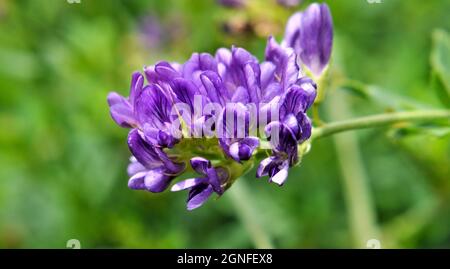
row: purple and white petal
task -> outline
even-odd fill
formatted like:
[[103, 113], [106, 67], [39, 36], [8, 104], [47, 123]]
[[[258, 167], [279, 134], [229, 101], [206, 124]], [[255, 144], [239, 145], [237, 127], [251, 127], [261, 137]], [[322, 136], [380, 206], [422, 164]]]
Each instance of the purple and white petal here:
[[278, 166], [276, 170], [273, 170], [274, 174], [272, 175], [271, 176], [269, 180], [271, 182], [273, 182], [281, 186], [282, 185], [283, 185], [286, 180], [288, 175], [289, 163], [286, 161], [285, 161]]
[[273, 164], [273, 163], [276, 158], [275, 156], [270, 156], [270, 157], [263, 159], [260, 163], [257, 169], [256, 173], [256, 177], [259, 178], [268, 175], [270, 168]]
[[133, 190], [142, 190], [146, 189], [145, 184], [145, 177], [147, 173], [147, 171], [141, 171], [143, 172], [139, 172], [132, 176], [130, 178], [128, 182], [128, 187]]
[[207, 182], [207, 179], [205, 178], [190, 178], [192, 179], [187, 179], [177, 183], [172, 186], [171, 191], [176, 192], [174, 191], [179, 191], [188, 189], [196, 186], [200, 184], [203, 184]]
[[228, 91], [223, 84], [223, 83], [220, 77], [217, 73], [210, 71], [206, 71], [202, 73], [200, 77], [206, 94], [211, 102], [220, 104], [223, 107], [230, 98], [229, 97]]
[[144, 78], [142, 74], [139, 72], [134, 72], [132, 75], [131, 83], [130, 88], [130, 93], [129, 98], [130, 102], [134, 107], [135, 99], [135, 98], [139, 96], [142, 91], [144, 82]]
[[144, 182], [146, 190], [156, 193], [164, 191], [169, 185], [173, 177], [164, 174], [164, 169], [162, 168], [156, 168], [158, 169], [153, 169], [148, 171], [144, 179]]
[[160, 158], [153, 147], [145, 141], [142, 137], [139, 130], [134, 129], [129, 132], [128, 138], [128, 145], [131, 152], [138, 162], [148, 169], [152, 169], [162, 165]]
[[248, 138], [241, 139], [237, 142], [234, 142], [234, 143], [230, 145], [229, 150], [231, 157], [235, 160], [239, 162], [243, 160], [248, 160], [250, 159], [252, 155], [254, 150], [259, 146], [259, 139], [255, 137], [246, 137]]
[[190, 81], [185, 79], [180, 78], [178, 79], [173, 80], [172, 90], [175, 95], [175, 103], [176, 103], [180, 102], [188, 105], [191, 111], [191, 113], [194, 113], [194, 98], [197, 93], [197, 88], [194, 84], [194, 83]]
[[137, 118], [140, 124], [143, 125], [146, 123], [156, 128], [161, 128], [165, 126], [165, 122], [171, 122], [171, 102], [163, 92], [162, 88], [155, 84], [150, 85], [146, 86], [136, 101], [135, 112]]
[[110, 107], [110, 114], [113, 120], [120, 126], [126, 128], [131, 128], [132, 126], [137, 124], [133, 113], [133, 109], [129, 101], [122, 96], [114, 92], [108, 93], [107, 101]]
[[292, 114], [296, 115], [301, 112], [306, 112], [313, 103], [316, 96], [316, 91], [310, 84], [304, 84], [300, 86], [296, 85], [291, 86], [283, 98], [282, 103], [280, 110], [280, 117], [283, 118], [287, 115], [292, 113]]
[[199, 188], [193, 188], [189, 193], [188, 201], [187, 202], [187, 208], [188, 210], [192, 210], [197, 208], [204, 204], [209, 197], [210, 197], [213, 192], [213, 190], [212, 186], [208, 185], [205, 184], [203, 187]]
[[142, 164], [138, 162], [134, 156], [133, 156], [131, 157], [130, 158], [130, 163], [127, 168], [127, 172], [130, 177], [138, 173], [139, 172], [145, 171], [146, 169]]
[[204, 158], [200, 157], [192, 157], [190, 161], [192, 168], [198, 173], [206, 176], [208, 172], [208, 169], [211, 168], [211, 162], [208, 160]]

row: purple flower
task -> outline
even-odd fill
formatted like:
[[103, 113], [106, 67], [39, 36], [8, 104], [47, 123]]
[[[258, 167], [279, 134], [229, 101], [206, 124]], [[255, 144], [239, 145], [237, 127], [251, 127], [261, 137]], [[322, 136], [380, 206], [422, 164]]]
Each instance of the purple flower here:
[[268, 101], [274, 95], [280, 95], [284, 92], [286, 92], [289, 87], [297, 83], [300, 76], [300, 68], [297, 63], [297, 56], [292, 48], [283, 47], [278, 44], [273, 37], [269, 37], [265, 52], [266, 64], [270, 66], [270, 69], [264, 71], [262, 78], [266, 81], [270, 82], [272, 84], [267, 85], [265, 92], [265, 100]]
[[126, 128], [130, 128], [138, 124], [135, 118], [134, 108], [136, 100], [136, 97], [138, 97], [142, 91], [143, 83], [143, 76], [139, 72], [135, 72], [132, 76], [130, 88], [130, 93], [128, 99], [122, 96], [115, 92], [110, 92], [107, 98], [107, 101], [110, 107], [110, 112], [111, 116], [116, 123], [120, 126]]
[[134, 157], [131, 158], [131, 163], [128, 168], [128, 172], [130, 176], [129, 182], [128, 184], [129, 188], [139, 190], [144, 189], [153, 192], [161, 192], [168, 187], [172, 179], [183, 171], [185, 166], [183, 163], [176, 163], [171, 160], [161, 148], [155, 147], [145, 141], [141, 132], [137, 128], [130, 131], [128, 138], [128, 146]]
[[316, 76], [320, 76], [320, 75], [329, 62], [331, 54], [333, 35], [333, 27], [331, 14], [329, 8], [325, 3], [321, 4], [313, 3], [305, 11], [296, 13], [289, 18], [286, 28], [284, 37], [283, 46], [292, 47], [300, 58], [303, 64]]
[[177, 183], [171, 187], [171, 191], [177, 191], [189, 189], [189, 193], [187, 203], [187, 209], [192, 210], [201, 206], [215, 191], [218, 195], [222, 195], [224, 191], [223, 186], [226, 182], [229, 176], [225, 169], [220, 167], [214, 168], [209, 160], [199, 157], [193, 157], [190, 161], [192, 167], [200, 176], [200, 177], [188, 179]]
[[228, 104], [223, 110], [219, 120], [218, 121], [218, 125], [223, 131], [222, 137], [218, 139], [221, 146], [226, 154], [237, 162], [245, 161], [250, 159], [254, 150], [259, 146], [259, 139], [249, 134], [251, 128], [248, 109], [241, 103], [237, 103], [235, 104]]
[[259, 103], [261, 96], [261, 90], [260, 77], [261, 71], [259, 63], [255, 56], [254, 56], [243, 48], [233, 47], [231, 51], [226, 49], [219, 49], [216, 54], [216, 58], [218, 63], [218, 73], [223, 83], [223, 88], [231, 98], [231, 102], [246, 104], [250, 102], [255, 104]]
[[[311, 124], [305, 113], [315, 99], [315, 89], [312, 80], [301, 76], [295, 53], [292, 48], [280, 46], [273, 38], [268, 38], [265, 61], [261, 63], [249, 52], [241, 48], [219, 49], [215, 56], [204, 53], [194, 53], [188, 61], [182, 65], [160, 62], [143, 70], [149, 85], [144, 85], [143, 76], [136, 72], [132, 78], [130, 96], [126, 98], [112, 92], [108, 97], [112, 118], [122, 127], [134, 128], [129, 132], [128, 145], [133, 156], [128, 169], [130, 177], [128, 186], [132, 189], [141, 189], [153, 192], [160, 192], [166, 189], [175, 178], [183, 172], [188, 154], [181, 152], [182, 159], [176, 145], [186, 138], [174, 136], [174, 131], [182, 131], [180, 126], [173, 125], [176, 120], [182, 119], [188, 132], [192, 133], [197, 126], [203, 127], [209, 119], [215, 120], [214, 130], [219, 134], [217, 147], [223, 152], [215, 152], [215, 160], [220, 164], [231, 159], [241, 164], [252, 159], [253, 154], [260, 144], [257, 128], [261, 127], [259, 120], [263, 114], [268, 114], [266, 132], [272, 148], [272, 156], [262, 161], [258, 173], [258, 177], [268, 175], [271, 181], [282, 184], [287, 176], [287, 169], [297, 163], [297, 145], [308, 139], [311, 133]], [[199, 207], [215, 192], [219, 195], [223, 194], [224, 186], [228, 186], [234, 181], [222, 166], [213, 167], [210, 160], [196, 156], [190, 158], [191, 167], [202, 176], [183, 181], [174, 185], [172, 190], [189, 189], [188, 206], [189, 210]], [[213, 103], [219, 108], [213, 113], [196, 115], [195, 97], [200, 96], [201, 105]], [[173, 107], [177, 104], [184, 104], [188, 109], [187, 113], [176, 110], [177, 114], [173, 114]], [[279, 117], [273, 117], [269, 114], [274, 107]], [[232, 171], [235, 177], [239, 172]], [[202, 128], [201, 135], [206, 135]], [[187, 150], [200, 151], [194, 148]]]
[[[289, 168], [297, 164], [300, 158], [298, 146], [310, 139], [312, 129], [311, 122], [306, 114], [316, 98], [316, 85], [312, 79], [304, 76], [299, 65], [299, 60], [316, 74], [318, 65], [321, 71], [328, 62], [332, 35], [327, 37], [327, 27], [331, 29], [331, 19], [327, 6], [315, 4], [291, 18], [287, 30], [287, 34], [282, 44], [278, 44], [273, 37], [268, 37], [264, 61], [260, 62], [254, 55], [242, 48], [220, 49], [213, 55], [206, 53], [193, 53], [187, 61], [181, 64], [162, 61], [144, 68], [144, 76], [137, 72], [132, 76], [129, 98], [113, 92], [108, 95], [108, 102], [113, 120], [121, 127], [131, 128], [128, 137], [128, 146], [132, 155], [128, 169], [130, 178], [128, 186], [132, 189], [160, 192], [168, 188], [174, 179], [183, 173], [188, 162], [200, 176], [179, 182], [172, 186], [171, 191], [189, 190], [187, 209], [191, 210], [201, 206], [214, 193], [221, 195], [230, 187], [237, 178], [248, 171], [254, 162], [259, 161], [256, 177], [268, 176], [270, 181], [282, 185], [287, 178]], [[260, 147], [262, 143], [270, 145], [271, 155], [261, 161], [256, 158], [268, 152]], [[329, 26], [321, 21], [328, 17]], [[295, 16], [299, 19], [297, 24]]]
[[273, 121], [264, 129], [272, 147], [272, 155], [261, 162], [257, 170], [256, 177], [269, 176], [269, 181], [274, 182], [280, 185], [283, 185], [288, 175], [287, 170], [298, 162], [298, 144], [307, 140], [311, 135], [311, 122], [306, 114], [307, 109], [312, 105], [316, 96], [316, 89], [313, 83], [308, 79], [302, 79], [300, 85], [295, 85], [290, 88], [283, 97], [281, 103], [279, 110], [279, 121]]
[[164, 94], [164, 93], [160, 86], [156, 84], [152, 84], [145, 87], [140, 96], [138, 97], [135, 105], [136, 117], [147, 141], [154, 145], [157, 145], [163, 147], [172, 147], [179, 141], [173, 135], [173, 122], [176, 118], [171, 115], [172, 103], [168, 96]]

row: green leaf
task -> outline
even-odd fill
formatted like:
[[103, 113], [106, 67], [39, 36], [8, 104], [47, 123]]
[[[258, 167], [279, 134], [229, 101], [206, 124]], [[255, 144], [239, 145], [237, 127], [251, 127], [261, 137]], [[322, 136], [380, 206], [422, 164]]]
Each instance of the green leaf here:
[[428, 125], [423, 126], [417, 125], [410, 125], [404, 127], [392, 129], [389, 134], [392, 137], [401, 138], [410, 135], [427, 135], [432, 136], [438, 138], [442, 138], [446, 137], [450, 135], [450, 127], [446, 126]]
[[377, 104], [386, 109], [402, 110], [405, 109], [424, 109], [429, 108], [429, 106], [408, 97], [396, 94], [391, 90], [383, 88], [379, 86], [365, 84], [359, 81], [347, 79], [342, 84], [340, 87], [354, 95]]
[[432, 69], [432, 85], [438, 92], [440, 98], [446, 107], [450, 107], [450, 36], [445, 30], [437, 29], [433, 31], [432, 38], [433, 46], [431, 54], [430, 61]]

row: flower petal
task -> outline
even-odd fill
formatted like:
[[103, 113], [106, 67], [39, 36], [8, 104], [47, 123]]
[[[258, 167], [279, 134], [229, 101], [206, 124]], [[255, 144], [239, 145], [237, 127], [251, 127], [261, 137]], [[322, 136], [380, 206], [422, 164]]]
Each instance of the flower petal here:
[[297, 140], [295, 135], [291, 129], [284, 124], [277, 121], [274, 121], [266, 126], [265, 130], [266, 136], [270, 139], [270, 143], [272, 147], [272, 149], [278, 152], [285, 152], [287, 153], [294, 149], [293, 148], [297, 149]]
[[265, 176], [267, 176], [270, 168], [274, 161], [276, 157], [272, 156], [269, 157], [264, 159], [260, 162], [256, 172], [256, 177], [259, 178]]
[[176, 192], [174, 191], [179, 191], [191, 188], [200, 184], [206, 183], [208, 179], [204, 178], [190, 178], [192, 179], [187, 179], [177, 183], [172, 186], [171, 191]]
[[223, 106], [224, 106], [229, 99], [228, 91], [227, 90], [223, 85], [222, 81], [218, 74], [211, 71], [204, 71], [200, 77], [204, 88], [205, 88], [206, 92], [207, 95], [211, 102], [217, 103]]
[[241, 140], [230, 145], [229, 151], [232, 158], [239, 162], [243, 160], [248, 160], [250, 159], [255, 148], [259, 146], [259, 139], [255, 137], [246, 137], [248, 138], [241, 139]]
[[139, 172], [145, 171], [146, 169], [142, 164], [137, 161], [135, 157], [131, 156], [133, 157], [130, 157], [130, 163], [127, 168], [127, 172], [130, 177], [138, 173]]
[[278, 168], [275, 174], [271, 176], [272, 177], [268, 180], [271, 182], [273, 182], [281, 186], [282, 185], [283, 185], [286, 180], [288, 175], [289, 163], [286, 161], [285, 160]]
[[[301, 126], [300, 126], [296, 116], [295, 115], [291, 113], [292, 114], [289, 114], [284, 118], [283, 123], [286, 127], [290, 129], [295, 136], [296, 140], [300, 140], [302, 132]], [[303, 114], [302, 112], [301, 114]]]
[[212, 186], [213, 190], [219, 194], [223, 194], [223, 190], [221, 186], [221, 182], [215, 169], [212, 165], [210, 161], [204, 158], [200, 157], [195, 157], [190, 160], [192, 168], [198, 173], [202, 175], [207, 176], [207, 182]]
[[212, 186], [206, 184], [202, 187], [194, 188], [190, 191], [187, 204], [187, 208], [188, 210], [192, 210], [197, 208], [204, 204], [209, 197], [210, 197], [213, 192]]
[[301, 129], [301, 134], [298, 140], [299, 143], [301, 143], [310, 138], [312, 131], [312, 126], [311, 121], [308, 116], [304, 113], [299, 113], [296, 118], [300, 125]]
[[175, 95], [176, 102], [181, 102], [186, 104], [190, 106], [191, 113], [194, 113], [194, 97], [197, 92], [197, 89], [195, 85], [190, 81], [185, 79], [179, 78], [180, 79], [175, 79], [173, 82], [172, 89]]
[[241, 86], [239, 86], [234, 93], [231, 100], [232, 103], [241, 103], [246, 104], [248, 103], [250, 99], [247, 89]]
[[148, 66], [144, 67], [144, 73], [147, 80], [150, 84], [158, 84], [161, 88], [167, 89], [167, 87], [173, 79], [181, 77], [181, 73], [179, 71], [177, 66], [164, 61], [162, 61], [153, 66]]
[[168, 81], [181, 77], [181, 75], [170, 63], [163, 61], [160, 62], [156, 64], [154, 69], [155, 71], [158, 75], [160, 80], [162, 79], [163, 80]]
[[285, 90], [296, 82], [299, 76], [300, 69], [296, 61], [296, 55], [292, 48], [280, 46], [273, 37], [269, 37], [268, 40], [265, 53], [265, 57], [267, 61], [271, 61], [276, 67], [274, 75], [277, 79], [281, 85], [282, 89]]
[[259, 64], [255, 63], [249, 63], [244, 66], [245, 83], [250, 99], [251, 100], [248, 100], [254, 104], [260, 105], [259, 104], [261, 98], [260, 79], [260, 69]]
[[284, 119], [283, 118], [289, 114], [293, 114], [296, 115], [301, 112], [305, 112], [313, 103], [316, 96], [316, 90], [309, 84], [302, 84], [302, 86], [296, 85], [291, 86], [283, 98], [282, 103], [280, 110], [280, 118]]
[[139, 96], [142, 91], [144, 82], [144, 78], [142, 74], [139, 72], [134, 72], [132, 75], [131, 83], [130, 88], [130, 93], [129, 100], [130, 98], [130, 102], [134, 107], [135, 99], [138, 95]]
[[211, 168], [211, 162], [208, 160], [204, 158], [200, 157], [192, 157], [190, 161], [192, 168], [198, 173], [206, 176], [208, 172], [208, 169]]
[[161, 147], [166, 147], [171, 148], [179, 141], [171, 135], [171, 130], [162, 130], [159, 128], [155, 128], [149, 124], [144, 124], [143, 131], [144, 131], [145, 139], [146, 140], [150, 143], [154, 145], [157, 145]]
[[267, 88], [267, 87], [270, 83], [274, 81], [275, 77], [274, 75], [275, 75], [276, 66], [273, 62], [269, 61], [264, 61], [266, 62], [261, 63], [260, 67], [261, 71], [261, 79], [260, 77], [261, 84], [261, 88], [263, 89]]
[[128, 137], [128, 145], [130, 150], [139, 163], [141, 163], [145, 168], [149, 169], [153, 169], [163, 164], [160, 159], [160, 158], [156, 152], [154, 147], [153, 147], [144, 140], [141, 135], [137, 129], [130, 130]]
[[230, 64], [226, 66], [226, 72], [220, 74], [225, 83], [230, 90], [230, 87], [233, 93], [237, 87], [243, 87], [249, 92], [248, 94], [251, 100], [257, 96], [261, 96], [258, 92], [258, 88], [260, 87], [260, 72], [259, 63], [257, 59], [249, 52], [242, 48], [232, 47], [231, 58]]
[[134, 125], [136, 125], [136, 121], [133, 114], [133, 109], [128, 100], [118, 94], [114, 92], [108, 94], [107, 100], [110, 107], [110, 114], [113, 120], [120, 126], [126, 128], [130, 128]]
[[130, 178], [128, 182], [128, 187], [133, 190], [141, 190], [145, 189], [145, 184], [144, 180], [147, 173], [147, 171], [144, 171], [137, 173]]
[[155, 146], [154, 151], [158, 156], [160, 160], [163, 164], [165, 169], [165, 172], [168, 174], [176, 175], [183, 171], [185, 168], [185, 163], [181, 163], [175, 162], [169, 158], [167, 154], [164, 152], [162, 148], [156, 147]]
[[232, 54], [230, 50], [225, 48], [221, 48], [216, 51], [215, 58], [216, 59], [218, 63], [218, 68], [217, 66], [218, 72], [218, 73], [222, 79], [226, 79], [227, 73], [227, 71], [230, 65], [232, 57]]
[[149, 170], [146, 175], [144, 180], [145, 186], [145, 187], [148, 191], [156, 193], [164, 191], [169, 185], [173, 177], [164, 174], [164, 172], [162, 168], [156, 168], [158, 169]]
[[192, 78], [193, 73], [197, 72], [198, 71], [204, 71], [208, 70], [212, 71], [217, 72], [217, 62], [215, 58], [211, 55], [207, 53], [193, 53], [190, 59], [184, 64], [183, 69], [183, 77], [186, 78]]
[[162, 88], [155, 84], [152, 84], [145, 87], [143, 91], [137, 99], [136, 102], [135, 113], [138, 120], [141, 125], [147, 123], [156, 128], [162, 128], [165, 126], [165, 122], [171, 122], [171, 103], [167, 96], [163, 93]]
[[298, 40], [300, 33], [301, 24], [302, 16], [302, 12], [296, 12], [289, 18], [286, 24], [286, 27], [284, 37], [282, 44], [282, 45], [294, 48], [297, 52], [297, 47], [296, 43]]

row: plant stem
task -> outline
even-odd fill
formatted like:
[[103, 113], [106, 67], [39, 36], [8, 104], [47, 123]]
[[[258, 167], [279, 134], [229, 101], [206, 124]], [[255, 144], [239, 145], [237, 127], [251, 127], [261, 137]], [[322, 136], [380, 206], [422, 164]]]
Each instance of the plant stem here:
[[314, 103], [312, 107], [312, 118], [314, 125], [319, 126], [323, 125], [323, 123], [320, 118], [319, 111], [319, 105], [318, 103]]
[[255, 245], [256, 248], [261, 249], [274, 249], [269, 236], [261, 224], [258, 220], [258, 211], [255, 205], [251, 199], [252, 196], [248, 192], [245, 180], [246, 179], [242, 177], [236, 181], [227, 193], [227, 197], [229, 197], [232, 203], [239, 218], [245, 227]]
[[[379, 239], [379, 230], [377, 224], [375, 210], [370, 189], [368, 176], [362, 160], [362, 155], [360, 150], [357, 136], [353, 133], [346, 133], [333, 136], [337, 157], [337, 162], [340, 168], [344, 196], [348, 210], [348, 219], [354, 246], [357, 248], [365, 248], [369, 239]], [[352, 112], [347, 104], [346, 96], [337, 91], [326, 106], [328, 115], [333, 119], [352, 117]]]
[[312, 139], [315, 139], [331, 135], [337, 133], [357, 129], [385, 126], [400, 122], [419, 121], [428, 121], [442, 119], [446, 119], [450, 120], [450, 110], [440, 109], [442, 110], [424, 110], [405, 112], [399, 112], [379, 114], [353, 119], [340, 121], [326, 124], [313, 130]]

